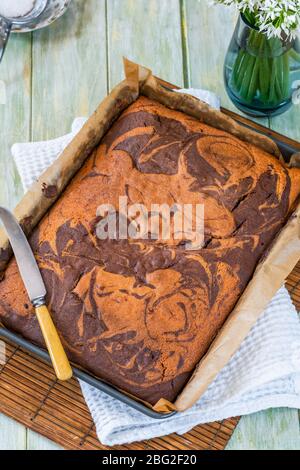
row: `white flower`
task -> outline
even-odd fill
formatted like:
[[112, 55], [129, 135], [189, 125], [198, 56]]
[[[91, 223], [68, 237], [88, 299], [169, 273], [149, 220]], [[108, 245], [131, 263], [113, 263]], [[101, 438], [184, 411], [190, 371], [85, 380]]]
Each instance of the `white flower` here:
[[299, 31], [300, 27], [300, 0], [212, 0], [216, 4], [222, 4], [228, 6], [235, 5], [247, 18], [250, 17], [254, 27], [258, 27], [261, 32], [265, 33], [269, 38], [274, 37], [282, 37], [283, 32], [288, 39], [294, 39]]

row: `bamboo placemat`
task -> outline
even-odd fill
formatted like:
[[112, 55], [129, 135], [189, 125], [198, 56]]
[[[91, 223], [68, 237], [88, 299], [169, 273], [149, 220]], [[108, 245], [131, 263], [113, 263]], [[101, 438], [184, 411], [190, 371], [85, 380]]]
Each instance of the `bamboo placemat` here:
[[[10, 343], [6, 343], [6, 363], [0, 367], [0, 412], [15, 419], [29, 428], [52, 440], [66, 449], [101, 450], [111, 449], [99, 443], [90, 414], [82, 396], [78, 382], [74, 379], [67, 383], [58, 383], [50, 367], [39, 359]], [[133, 444], [115, 447], [116, 450], [219, 450], [224, 449], [232, 434], [238, 422], [238, 417], [218, 422], [198, 426], [183, 436], [173, 435]], [[300, 311], [300, 262], [289, 277], [286, 283], [296, 307]]]
[[[90, 414], [82, 396], [78, 382], [75, 378], [66, 383], [58, 383], [50, 366], [35, 357], [10, 343], [6, 343], [6, 362], [0, 369], [0, 411], [18, 421], [33, 430], [54, 441], [67, 449], [103, 450], [109, 448], [102, 445], [98, 441]], [[120, 450], [166, 450], [223, 449], [230, 438], [238, 421], [237, 418], [195, 427], [197, 428], [184, 436], [173, 435], [133, 444], [114, 447]]]

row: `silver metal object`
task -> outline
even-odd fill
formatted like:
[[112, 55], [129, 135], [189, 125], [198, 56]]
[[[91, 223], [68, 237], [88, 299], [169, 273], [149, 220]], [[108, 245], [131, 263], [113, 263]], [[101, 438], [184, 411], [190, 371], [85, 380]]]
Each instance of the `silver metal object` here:
[[21, 27], [38, 18], [42, 13], [45, 9], [47, 5], [47, 0], [36, 0], [31, 11], [24, 16], [18, 17], [6, 17], [0, 16], [0, 62], [2, 58], [9, 38], [9, 36], [11, 31], [14, 25]]
[[6, 46], [11, 30], [11, 22], [8, 20], [0, 16], [0, 62], [1, 62]]
[[71, 0], [35, 0], [33, 9], [27, 14], [21, 17], [7, 18], [0, 15], [0, 63], [3, 56], [10, 34], [10, 33], [21, 32], [26, 32], [33, 31], [40, 28], [46, 27], [62, 15], [66, 10], [71, 2]]
[[0, 206], [0, 215], [12, 247], [18, 266], [21, 276], [31, 301], [36, 306], [44, 305], [46, 290], [41, 274], [31, 248], [23, 231], [12, 213], [6, 209]]

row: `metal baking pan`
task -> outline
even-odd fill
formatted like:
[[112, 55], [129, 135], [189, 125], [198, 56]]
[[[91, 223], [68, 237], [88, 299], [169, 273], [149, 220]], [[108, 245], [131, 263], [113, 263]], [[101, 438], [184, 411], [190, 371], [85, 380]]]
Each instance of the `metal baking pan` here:
[[[258, 123], [225, 108], [221, 107], [221, 111], [225, 114], [231, 117], [240, 124], [245, 127], [268, 137], [274, 141], [277, 145], [281, 152], [285, 160], [288, 164], [292, 155], [300, 152], [300, 143]], [[174, 92], [180, 87], [168, 83], [157, 77], [156, 77], [162, 87], [169, 91]]]
[[[85, 372], [74, 366], [72, 366], [74, 376], [99, 390], [131, 407], [149, 417], [162, 420], [170, 417], [177, 413], [176, 411], [168, 413], [160, 413], [153, 410], [141, 402], [136, 401], [112, 386], [86, 372]], [[47, 351], [44, 350], [18, 335], [0, 326], [0, 337], [7, 340], [19, 346], [26, 351], [51, 364], [50, 356]]]
[[[73, 367], [74, 376], [101, 391], [118, 400], [149, 417], [160, 420], [166, 419], [176, 414], [178, 412], [163, 413], [157, 412], [148, 407], [144, 404], [128, 396], [114, 387], [88, 373], [83, 371], [76, 367]], [[292, 154], [300, 152], [300, 143], [286, 137], [244, 117], [226, 109], [221, 109], [224, 113], [230, 116], [244, 126], [265, 135], [274, 140], [280, 149], [286, 162], [288, 163]], [[19, 346], [26, 351], [35, 355], [48, 363], [51, 363], [50, 357], [46, 351], [33, 344], [29, 341], [10, 331], [0, 326], [0, 337], [6, 339]], [[176, 87], [161, 81], [161, 84], [166, 88], [173, 91]]]

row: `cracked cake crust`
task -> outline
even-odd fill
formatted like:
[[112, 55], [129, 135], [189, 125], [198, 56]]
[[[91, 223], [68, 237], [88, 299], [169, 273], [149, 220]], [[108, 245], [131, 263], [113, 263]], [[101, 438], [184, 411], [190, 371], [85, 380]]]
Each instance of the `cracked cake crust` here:
[[[288, 170], [273, 156], [220, 130], [208, 126], [180, 112], [175, 111], [141, 96], [119, 118], [32, 234], [30, 241], [47, 287], [49, 306], [70, 359], [110, 383], [154, 405], [161, 397], [173, 401], [186, 383], [198, 362], [203, 356], [247, 285], [259, 260], [285, 222], [300, 191], [300, 169]], [[150, 210], [151, 204], [205, 204], [205, 246], [200, 250], [188, 251], [173, 237], [169, 240], [99, 240], [96, 235], [97, 206], [108, 203], [118, 207], [119, 197], [126, 195], [130, 204], [142, 203]], [[14, 260], [11, 260], [0, 286], [0, 317], [5, 325], [43, 347], [43, 341], [33, 309], [28, 304], [28, 299]]]

